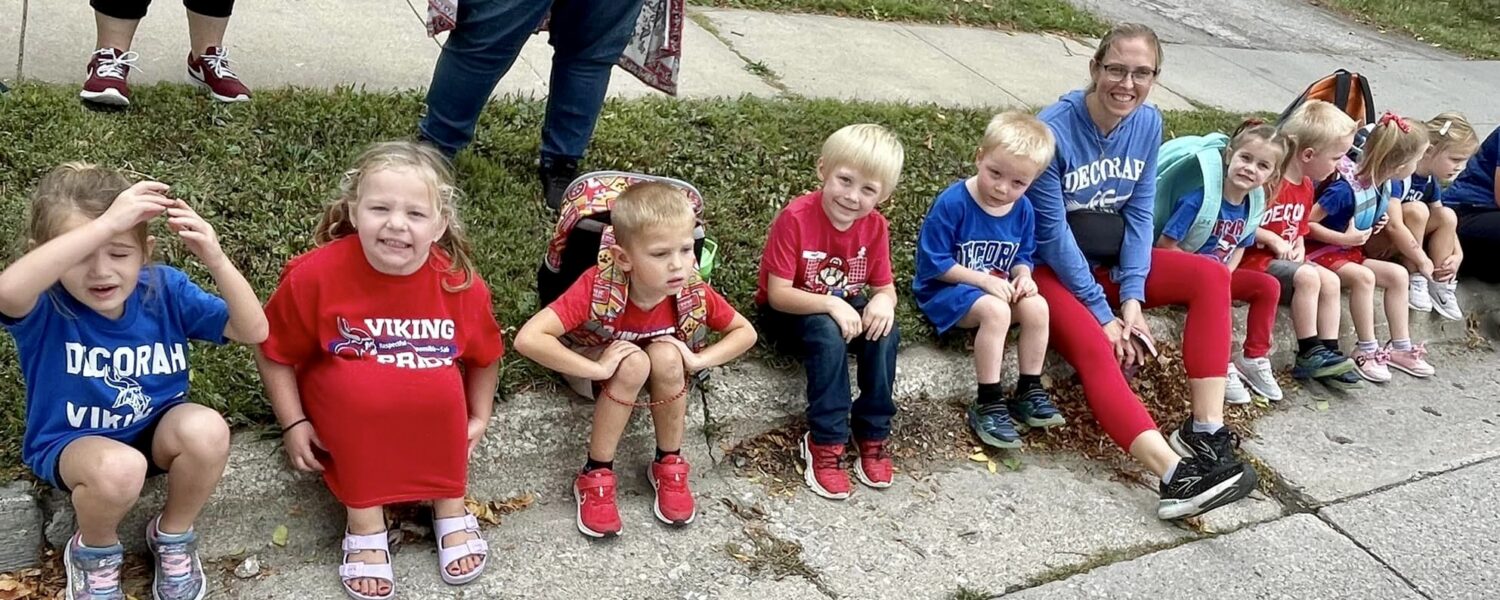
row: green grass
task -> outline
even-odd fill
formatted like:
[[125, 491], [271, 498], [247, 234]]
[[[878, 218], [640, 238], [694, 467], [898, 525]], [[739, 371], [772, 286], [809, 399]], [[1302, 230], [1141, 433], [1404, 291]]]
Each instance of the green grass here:
[[[420, 95], [308, 91], [264, 91], [249, 106], [219, 106], [181, 86], [144, 86], [135, 91], [136, 109], [104, 114], [81, 108], [71, 87], [24, 85], [0, 97], [0, 240], [12, 241], [10, 256], [20, 251], [25, 199], [40, 176], [60, 162], [82, 160], [129, 170], [170, 183], [175, 194], [195, 205], [220, 231], [223, 245], [264, 299], [270, 294], [285, 260], [307, 249], [321, 207], [334, 193], [340, 174], [367, 142], [410, 136], [422, 107]], [[721, 246], [714, 284], [739, 308], [750, 310], [764, 234], [772, 217], [787, 200], [818, 185], [813, 166], [823, 137], [839, 127], [856, 122], [878, 122], [895, 129], [908, 148], [903, 182], [883, 211], [892, 221], [893, 256], [902, 294], [907, 295], [917, 230], [931, 197], [972, 168], [969, 158], [990, 112], [919, 106], [777, 99], [690, 101], [647, 99], [611, 102], [605, 107], [585, 168], [643, 171], [680, 178], [698, 186], [707, 199], [709, 230]], [[541, 206], [533, 169], [544, 105], [530, 101], [493, 102], [483, 116], [476, 142], [457, 164], [466, 199], [460, 211], [473, 235], [477, 264], [491, 288], [507, 338], [537, 309], [533, 277], [552, 223]], [[193, 354], [194, 399], [221, 410], [235, 425], [266, 424], [270, 416], [247, 348], [199, 346]], [[23, 387], [10, 336], [0, 338], [0, 465], [15, 465], [24, 420]], [[1228, 129], [1238, 117], [1212, 110], [1167, 114], [1169, 135]], [[198, 281], [208, 286], [207, 274], [171, 236], [160, 234], [158, 260], [184, 268]], [[513, 354], [503, 363], [502, 386], [511, 390], [539, 382], [541, 369]], [[908, 296], [897, 311], [906, 341], [931, 342], [934, 331], [920, 319]]]
[[1108, 31], [1108, 24], [1089, 13], [1074, 6], [1065, 0], [689, 0], [694, 4], [706, 6], [827, 14], [885, 21], [903, 21], [993, 27], [1009, 30], [1062, 32], [1098, 37]]
[[1362, 22], [1384, 29], [1404, 32], [1424, 42], [1436, 45], [1455, 53], [1476, 58], [1489, 59], [1500, 59], [1500, 0], [1437, 0], [1429, 2], [1412, 2], [1408, 0], [1317, 0], [1313, 2], [1347, 14]]

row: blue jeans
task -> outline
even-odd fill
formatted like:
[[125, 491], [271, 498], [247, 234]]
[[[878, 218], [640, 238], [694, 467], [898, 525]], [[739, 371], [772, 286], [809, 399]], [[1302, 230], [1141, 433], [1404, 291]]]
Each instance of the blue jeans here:
[[[761, 306], [761, 330], [776, 345], [802, 360], [807, 376], [807, 418], [812, 440], [818, 444], [845, 444], [852, 435], [857, 440], [884, 440], [889, 436], [891, 419], [897, 412], [893, 394], [899, 336], [898, 328], [894, 323], [890, 333], [877, 341], [867, 341], [862, 336], [846, 343], [837, 324], [828, 314], [792, 315]], [[856, 356], [859, 397], [851, 400], [848, 362], [850, 353]], [[851, 305], [862, 314], [866, 302], [864, 298], [850, 299]]]
[[511, 68], [528, 38], [551, 9], [549, 43], [554, 49], [546, 114], [542, 131], [541, 153], [544, 160], [581, 159], [591, 137], [607, 91], [612, 67], [617, 63], [633, 31], [643, 0], [466, 0], [459, 3], [456, 29], [450, 33], [435, 68], [427, 99], [427, 112], [419, 126], [422, 135], [451, 157], [472, 141], [479, 116], [500, 78]]

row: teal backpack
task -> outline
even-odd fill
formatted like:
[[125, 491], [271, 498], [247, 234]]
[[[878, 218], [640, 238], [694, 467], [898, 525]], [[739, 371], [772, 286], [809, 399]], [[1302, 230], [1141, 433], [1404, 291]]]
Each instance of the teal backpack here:
[[[1159, 238], [1172, 215], [1178, 199], [1197, 189], [1204, 190], [1204, 201], [1186, 235], [1178, 243], [1178, 247], [1188, 252], [1196, 252], [1210, 237], [1219, 215], [1225, 166], [1224, 151], [1230, 141], [1227, 135], [1212, 133], [1204, 136], [1181, 136], [1168, 141], [1161, 146], [1158, 157], [1154, 212], [1154, 234]], [[1249, 211], [1245, 235], [1253, 235], [1267, 209], [1264, 189], [1256, 188], [1248, 194]]]

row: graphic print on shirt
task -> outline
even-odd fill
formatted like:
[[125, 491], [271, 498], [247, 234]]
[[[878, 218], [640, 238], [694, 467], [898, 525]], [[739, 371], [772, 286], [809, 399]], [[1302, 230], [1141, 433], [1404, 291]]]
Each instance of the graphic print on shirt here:
[[1211, 251], [1211, 255], [1221, 262], [1227, 262], [1229, 256], [1238, 245], [1245, 228], [1245, 220], [1228, 221], [1219, 219], [1216, 223], [1211, 235], [1211, 239], [1218, 240]]
[[1119, 196], [1118, 185], [1095, 189], [1087, 201], [1073, 200], [1080, 197], [1078, 192], [1098, 187], [1113, 180], [1120, 180], [1134, 182], [1138, 180], [1146, 165], [1144, 160], [1125, 157], [1111, 157], [1100, 159], [1074, 169], [1065, 174], [1063, 188], [1068, 210], [1086, 209], [1091, 210], [1111, 209], [1130, 200], [1130, 195]]
[[1011, 241], [975, 240], [960, 243], [955, 261], [966, 268], [1005, 279], [1009, 279], [1009, 272], [1019, 249], [1019, 244]]
[[66, 403], [67, 419], [70, 426], [76, 429], [116, 429], [127, 428], [152, 414], [156, 401], [144, 392], [138, 377], [154, 375], [169, 375], [188, 370], [186, 348], [180, 342], [168, 345], [160, 343], [122, 348], [88, 347], [76, 342], [67, 342], [64, 348], [66, 360], [65, 370], [69, 375], [100, 380], [116, 394], [107, 409], [101, 406], [77, 405], [70, 398]]
[[363, 320], [363, 327], [353, 325], [341, 315], [335, 318], [339, 336], [327, 344], [328, 352], [337, 357], [360, 360], [373, 358], [377, 363], [410, 369], [425, 369], [451, 366], [458, 352], [454, 339], [456, 326], [452, 319], [414, 319], [368, 318]]
[[1305, 219], [1307, 206], [1300, 204], [1278, 204], [1265, 212], [1261, 225], [1263, 226], [1278, 222], [1283, 224], [1282, 229], [1276, 234], [1289, 243], [1296, 240], [1299, 229], [1299, 224]]
[[829, 256], [826, 252], [816, 251], [804, 251], [802, 255], [804, 266], [804, 278], [809, 292], [844, 297], [856, 296], [863, 290], [868, 274], [867, 247], [861, 246], [856, 256], [846, 261], [843, 257]]

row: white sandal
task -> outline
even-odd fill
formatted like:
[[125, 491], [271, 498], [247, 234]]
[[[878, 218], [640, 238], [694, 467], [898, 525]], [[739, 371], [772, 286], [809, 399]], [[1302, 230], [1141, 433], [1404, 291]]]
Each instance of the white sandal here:
[[[440, 575], [445, 583], [452, 585], [463, 585], [476, 579], [487, 565], [488, 549], [487, 543], [480, 535], [480, 530], [476, 517], [467, 511], [463, 516], [444, 518], [434, 518], [433, 528], [438, 547]], [[457, 576], [450, 574], [448, 568], [457, 561], [468, 556], [480, 556], [480, 563], [470, 572]], [[458, 532], [472, 533], [475, 537], [458, 546], [443, 547], [443, 539], [449, 535]]]
[[[343, 558], [339, 573], [344, 590], [349, 597], [358, 600], [389, 600], [395, 596], [395, 583], [386, 530], [368, 535], [355, 535], [346, 531], [342, 543]], [[351, 587], [350, 582], [362, 578], [381, 580], [390, 583], [390, 592], [384, 595], [367, 595], [357, 592]], [[374, 563], [350, 562], [350, 555], [362, 551], [382, 551], [385, 555], [387, 563]]]

